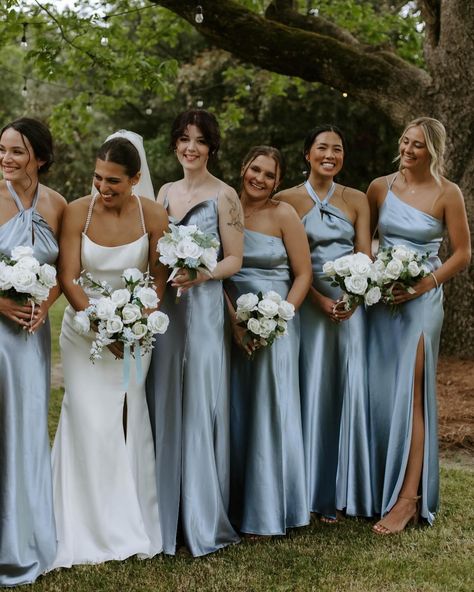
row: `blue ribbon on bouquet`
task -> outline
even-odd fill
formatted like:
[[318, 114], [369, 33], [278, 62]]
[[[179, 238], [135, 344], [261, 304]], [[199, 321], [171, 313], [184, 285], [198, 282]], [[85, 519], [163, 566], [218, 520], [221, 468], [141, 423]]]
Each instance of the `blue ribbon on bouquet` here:
[[[131, 349], [129, 345], [124, 345], [123, 375], [123, 387], [125, 391], [127, 391], [130, 383], [131, 355]], [[135, 361], [136, 379], [136, 383], [139, 384], [143, 381], [143, 373], [141, 355], [141, 349], [139, 343], [134, 346]]]

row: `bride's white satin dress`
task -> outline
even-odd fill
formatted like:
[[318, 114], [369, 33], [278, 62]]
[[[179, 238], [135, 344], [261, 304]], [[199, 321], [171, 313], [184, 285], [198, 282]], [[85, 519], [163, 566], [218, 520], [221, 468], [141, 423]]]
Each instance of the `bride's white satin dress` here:
[[[60, 420], [54, 443], [52, 459], [54, 504], [58, 538], [58, 551], [53, 567], [68, 567], [74, 564], [98, 563], [110, 560], [120, 560], [136, 554], [142, 557], [151, 557], [162, 551], [162, 542], [158, 509], [153, 441], [143, 382], [150, 362], [150, 355], [142, 358], [143, 378], [137, 385], [132, 358], [130, 382], [126, 394], [123, 385], [123, 361], [115, 359], [108, 349], [104, 348], [102, 359], [92, 364], [89, 360], [89, 350], [95, 333], [79, 336], [72, 327], [74, 312], [69, 305], [65, 312], [60, 339], [65, 388]], [[114, 288], [123, 287], [119, 276], [126, 267], [136, 267], [145, 272], [148, 262], [148, 237], [146, 233], [134, 242], [116, 247], [105, 247], [93, 242], [84, 232], [81, 247], [82, 268], [91, 272], [95, 279], [105, 280]], [[126, 431], [123, 422], [125, 400], [127, 405]]]

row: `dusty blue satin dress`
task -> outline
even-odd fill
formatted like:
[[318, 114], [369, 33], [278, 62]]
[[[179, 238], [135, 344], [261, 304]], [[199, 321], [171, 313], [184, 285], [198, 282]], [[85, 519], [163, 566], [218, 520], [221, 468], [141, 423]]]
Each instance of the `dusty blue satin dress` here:
[[[331, 321], [308, 296], [300, 309], [301, 326], [300, 373], [303, 430], [309, 510], [334, 519], [338, 508], [351, 515], [371, 516], [373, 512], [370, 479], [370, 460], [368, 440], [369, 411], [368, 407], [365, 309], [360, 306], [348, 320], [338, 324]], [[355, 231], [352, 223], [342, 211], [326, 200], [321, 202], [306, 184], [307, 192], [316, 204], [303, 218], [310, 246], [313, 271], [313, 288], [334, 301], [342, 295], [341, 290], [323, 279], [322, 267], [325, 262], [353, 253]]]
[[[272, 346], [257, 351], [253, 360], [249, 360], [246, 354], [233, 342], [231, 364], [231, 521], [241, 532], [263, 535], [282, 535], [289, 528], [308, 524], [310, 518], [307, 504], [298, 373], [299, 319], [297, 314], [288, 324], [288, 334], [274, 341]], [[245, 229], [244, 255], [242, 269], [226, 281], [226, 290], [234, 305], [240, 295], [250, 292], [256, 293], [272, 290], [286, 298], [292, 283], [287, 253], [282, 239]]]
[[[386, 514], [396, 502], [404, 479], [410, 447], [412, 423], [413, 397], [413, 386], [416, 352], [420, 340], [424, 340], [424, 413], [425, 435], [423, 465], [421, 484], [421, 514], [431, 525], [438, 507], [439, 497], [439, 482], [436, 389], [436, 370], [440, 335], [443, 318], [443, 294], [441, 286], [401, 305], [395, 317], [384, 304], [374, 305], [369, 313], [369, 386], [371, 417], [372, 473], [374, 497], [376, 512], [382, 515]], [[380, 210], [378, 227], [381, 246], [405, 245], [421, 254], [431, 253], [428, 263], [432, 271], [442, 265], [437, 255], [443, 236], [444, 225], [442, 221], [411, 206], [397, 197], [389, 186], [386, 198]]]
[[[56, 537], [52, 499], [50, 448], [47, 425], [50, 382], [51, 343], [49, 321], [34, 334], [26, 335], [20, 326], [0, 314], [0, 586], [12, 586], [32, 582], [51, 565], [56, 553]], [[50, 227], [36, 210], [38, 192], [30, 209], [26, 210], [8, 182], [7, 186], [20, 212], [0, 227], [0, 252], [8, 257], [15, 246], [30, 246], [40, 263], [54, 264], [58, 255], [58, 244]]]
[[[147, 379], [147, 397], [155, 442], [158, 496], [164, 554], [175, 554], [178, 530], [182, 531], [185, 543], [193, 556], [205, 555], [240, 540], [227, 517], [229, 493], [229, 338], [225, 323], [225, 310], [222, 281], [210, 280], [185, 292], [176, 304], [176, 289], [168, 286], [161, 310], [170, 316], [169, 330], [157, 340]], [[219, 234], [217, 203], [216, 199], [209, 199], [196, 205], [179, 221], [170, 220], [179, 225], [195, 224], [205, 233]]]

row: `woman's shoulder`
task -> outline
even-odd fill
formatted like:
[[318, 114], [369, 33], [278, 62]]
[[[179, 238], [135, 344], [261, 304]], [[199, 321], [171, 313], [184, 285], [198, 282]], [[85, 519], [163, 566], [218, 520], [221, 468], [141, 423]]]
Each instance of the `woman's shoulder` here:
[[365, 193], [355, 188], [346, 186], [341, 186], [341, 196], [350, 203], [356, 207], [361, 204], [367, 202], [367, 197]]
[[303, 182], [301, 184], [282, 190], [275, 194], [274, 199], [290, 204], [293, 206], [299, 203], [303, 198], [307, 197], [307, 193]]
[[61, 194], [49, 187], [41, 184], [40, 187], [41, 190], [53, 207], [63, 210], [67, 206], [67, 202], [65, 198]]
[[145, 217], [152, 216], [165, 216], [167, 219], [167, 212], [162, 203], [150, 199], [142, 196], [139, 197], [143, 212]]

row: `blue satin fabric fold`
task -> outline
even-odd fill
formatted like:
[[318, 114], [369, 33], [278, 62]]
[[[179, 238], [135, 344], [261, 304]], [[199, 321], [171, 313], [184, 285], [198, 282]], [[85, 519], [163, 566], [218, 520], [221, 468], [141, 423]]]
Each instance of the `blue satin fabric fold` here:
[[[244, 352], [233, 343], [232, 350], [231, 369], [231, 521], [243, 532], [264, 535], [284, 534], [288, 528], [309, 524], [309, 515], [306, 493], [298, 372], [299, 322], [298, 314], [288, 325], [288, 335], [276, 340], [272, 346], [257, 351], [253, 360], [249, 360]], [[280, 238], [245, 230], [243, 269], [226, 281], [226, 288], [233, 303], [243, 293], [274, 290], [285, 299], [291, 286], [290, 274], [286, 250]]]
[[[226, 324], [222, 282], [211, 280], [189, 290], [176, 303], [176, 290], [168, 286], [161, 309], [171, 317], [168, 331], [157, 340], [147, 378], [147, 397], [155, 442], [157, 487], [163, 539], [163, 551], [173, 555], [176, 551], [179, 516], [185, 543], [194, 556], [205, 555], [239, 540], [227, 517], [229, 494], [229, 336]], [[218, 217], [216, 201], [211, 199], [196, 205], [179, 223], [188, 225], [195, 224], [204, 232], [218, 234]]]
[[[372, 477], [375, 510], [382, 515], [386, 514], [396, 502], [404, 479], [410, 447], [412, 423], [414, 369], [417, 348], [421, 339], [424, 344], [424, 406], [425, 436], [421, 488], [421, 515], [432, 525], [439, 502], [439, 476], [437, 430], [436, 371], [440, 334], [443, 320], [443, 299], [442, 288], [437, 288], [401, 305], [398, 314], [392, 315], [386, 306], [379, 304], [369, 309], [369, 390], [370, 394]], [[438, 249], [442, 241], [444, 227], [441, 221], [405, 203], [389, 190], [380, 212], [379, 223], [380, 243], [382, 247], [403, 244], [422, 254], [431, 253], [428, 263], [432, 271], [441, 264], [437, 256]]]
[[[365, 344], [366, 340], [366, 320], [364, 308], [359, 307], [349, 320], [339, 324], [332, 322], [308, 296], [301, 308], [300, 380], [306, 476], [309, 507], [311, 511], [335, 518], [337, 508], [353, 515], [372, 516], [373, 510], [370, 477], [368, 429], [369, 417]], [[310, 246], [313, 270], [313, 287], [322, 294], [336, 300], [342, 295], [341, 290], [325, 281], [322, 267], [325, 262], [352, 253], [354, 246], [354, 227], [345, 214], [329, 202], [325, 207], [325, 215], [321, 216], [317, 204], [303, 219]]]
[[[50, 369], [51, 351], [49, 321], [34, 334], [27, 335], [18, 325], [0, 315], [0, 586], [14, 586], [32, 582], [52, 564], [56, 551], [56, 537], [52, 499], [50, 449], [47, 425], [50, 384]], [[58, 254], [58, 244], [49, 226], [33, 207], [26, 211], [12, 196], [21, 211], [0, 227], [0, 253], [10, 256], [12, 248], [19, 245], [32, 247], [36, 258], [42, 263], [54, 264]]]

